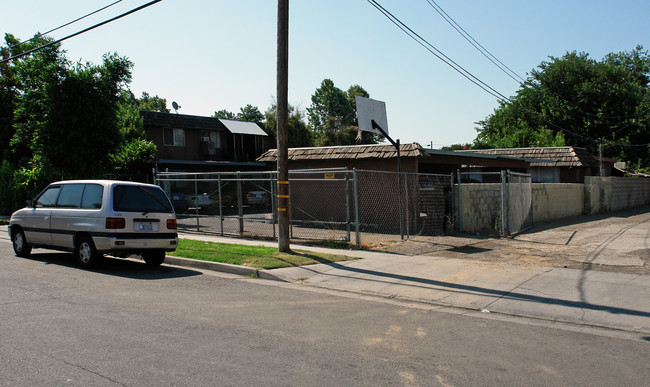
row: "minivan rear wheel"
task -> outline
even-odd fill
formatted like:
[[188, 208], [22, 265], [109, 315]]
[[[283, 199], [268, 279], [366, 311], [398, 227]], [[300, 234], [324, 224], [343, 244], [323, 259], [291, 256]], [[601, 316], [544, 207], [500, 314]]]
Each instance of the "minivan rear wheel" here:
[[83, 267], [89, 268], [96, 266], [100, 259], [100, 255], [97, 251], [93, 241], [89, 236], [82, 236], [78, 241], [76, 245], [75, 252], [75, 257], [78, 263]]
[[142, 252], [142, 257], [146, 264], [151, 267], [155, 267], [159, 266], [164, 262], [165, 258], [165, 250], [156, 250], [152, 251]]

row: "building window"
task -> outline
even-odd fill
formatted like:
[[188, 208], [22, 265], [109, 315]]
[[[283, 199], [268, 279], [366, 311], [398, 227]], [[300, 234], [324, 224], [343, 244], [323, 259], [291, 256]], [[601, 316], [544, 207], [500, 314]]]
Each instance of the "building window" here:
[[177, 129], [165, 128], [163, 136], [164, 138], [164, 145], [171, 146], [185, 146], [185, 133], [184, 129]]
[[203, 142], [209, 142], [213, 144], [214, 148], [218, 148], [217, 149], [221, 148], [221, 132], [215, 131], [202, 131], [201, 136], [202, 143]]

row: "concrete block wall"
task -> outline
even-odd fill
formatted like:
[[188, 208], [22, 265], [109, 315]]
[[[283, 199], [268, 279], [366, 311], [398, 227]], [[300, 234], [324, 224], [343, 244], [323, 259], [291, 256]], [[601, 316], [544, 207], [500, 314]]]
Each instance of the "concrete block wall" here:
[[[585, 177], [585, 184], [553, 183], [532, 183], [532, 201], [534, 222], [541, 222], [572, 217], [625, 210], [650, 204], [650, 179], [621, 177]], [[463, 232], [468, 233], [494, 231], [498, 230], [500, 215], [500, 184], [461, 184], [460, 213]]]
[[474, 183], [470, 184], [461, 184], [461, 218], [463, 232], [467, 233], [482, 232], [496, 232], [499, 230], [501, 190], [501, 183]]
[[533, 218], [535, 222], [540, 222], [582, 215], [584, 207], [584, 194], [585, 190], [583, 184], [553, 183], [532, 183]]
[[594, 214], [618, 211], [650, 204], [650, 179], [642, 178], [614, 177], [585, 177], [585, 205], [584, 214]]

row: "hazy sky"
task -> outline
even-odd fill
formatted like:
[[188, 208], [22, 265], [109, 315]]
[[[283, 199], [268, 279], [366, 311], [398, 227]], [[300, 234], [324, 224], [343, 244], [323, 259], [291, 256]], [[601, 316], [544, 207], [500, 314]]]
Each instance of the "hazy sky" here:
[[[355, 83], [363, 86], [373, 98], [386, 102], [390, 136], [397, 140], [435, 146], [471, 142], [476, 137], [475, 122], [484, 119], [498, 106], [496, 99], [467, 80], [408, 37], [365, 0], [292, 0], [290, 4], [289, 102], [305, 110], [311, 103], [311, 96], [324, 78], [330, 78], [343, 91]], [[204, 1], [198, 0], [165, 0], [139, 12], [64, 42], [68, 59], [100, 63], [103, 53], [116, 52], [134, 62], [132, 90], [138, 97], [144, 91], [167, 99], [169, 109], [173, 100], [182, 106], [178, 113], [209, 116], [221, 108], [235, 112], [248, 103], [265, 112], [275, 95], [277, 0]], [[568, 51], [586, 52], [599, 61], [608, 52], [630, 51], [639, 44], [650, 49], [650, 0], [540, 0], [436, 0], [437, 4], [484, 47], [523, 78], [549, 56], [560, 57]], [[377, 0], [380, 4], [450, 58], [505, 96], [513, 96], [519, 85], [491, 63], [465, 40], [424, 0]], [[24, 40], [108, 5], [116, 0], [0, 0], [1, 32], [9, 32]], [[149, 2], [145, 0], [124, 0], [109, 9], [51, 34], [55, 38], [60, 38]]]

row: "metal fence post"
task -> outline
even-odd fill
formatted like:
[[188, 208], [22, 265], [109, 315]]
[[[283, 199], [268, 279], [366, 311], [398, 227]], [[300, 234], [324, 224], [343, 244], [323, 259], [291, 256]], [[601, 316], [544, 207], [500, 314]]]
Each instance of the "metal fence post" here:
[[462, 234], [463, 232], [463, 223], [462, 200], [462, 192], [461, 194], [462, 189], [461, 185], [462, 179], [462, 174], [461, 170], [457, 170], [458, 179], [457, 188], [457, 195], [458, 201], [457, 199], [458, 213], [457, 212], [458, 220], [458, 232]]
[[455, 217], [457, 216], [456, 211], [455, 204], [456, 206], [456, 201], [454, 193], [454, 175], [453, 170], [450, 174], [450, 183], [451, 183], [449, 199], [450, 201], [450, 212], [451, 210], [450, 219], [451, 225], [449, 225], [450, 227], [446, 230], [454, 230], [455, 228], [457, 218]]
[[512, 209], [510, 206], [510, 184], [512, 181], [512, 175], [508, 169], [506, 172], [506, 193], [505, 191], [506, 197], [506, 220], [505, 229], [506, 235], [510, 235], [512, 232], [512, 224], [511, 220], [512, 216]]
[[276, 223], [277, 209], [276, 211], [277, 200], [273, 175], [273, 172], [269, 172], [270, 187], [271, 195], [271, 223], [273, 238], [275, 241], [277, 237], [276, 233], [276, 229], [275, 225]]
[[242, 233], [243, 235], [244, 230], [243, 213], [243, 197], [242, 186], [241, 175], [239, 171], [237, 171], [236, 174], [237, 185], [238, 207], [239, 229], [240, 237]]
[[409, 192], [408, 188], [409, 182], [409, 178], [408, 180], [409, 175], [404, 174], [404, 181], [403, 188], [404, 186], [405, 203], [406, 237], [408, 240], [410, 237], [410, 223]]
[[199, 201], [198, 192], [198, 176], [195, 175], [194, 180], [195, 204], [196, 224], [197, 231], [200, 231], [199, 218], [199, 212], [198, 199]]
[[345, 188], [346, 210], [346, 220], [347, 236], [347, 240], [348, 244], [351, 240], [350, 213], [350, 209], [349, 186], [349, 172], [346, 168], [345, 175]]
[[288, 185], [288, 190], [289, 198], [286, 211], [287, 211], [287, 215], [289, 223], [289, 238], [291, 239], [294, 237], [293, 232], [294, 231], [293, 227], [293, 223], [291, 209], [291, 188], [292, 184], [290, 179]]
[[501, 223], [499, 232], [502, 236], [506, 235], [506, 220], [507, 216], [506, 211], [507, 213], [506, 202], [506, 171], [502, 169], [500, 174], [501, 180]]
[[219, 173], [218, 176], [218, 187], [219, 203], [219, 207], [220, 227], [220, 235], [222, 236], [224, 235], [223, 228], [223, 202], [222, 198], [221, 181], [221, 173]]
[[359, 247], [360, 245], [360, 231], [359, 212], [359, 208], [358, 185], [358, 177], [356, 167], [353, 170], [353, 180], [354, 200], [355, 216], [356, 242], [356, 246]]

